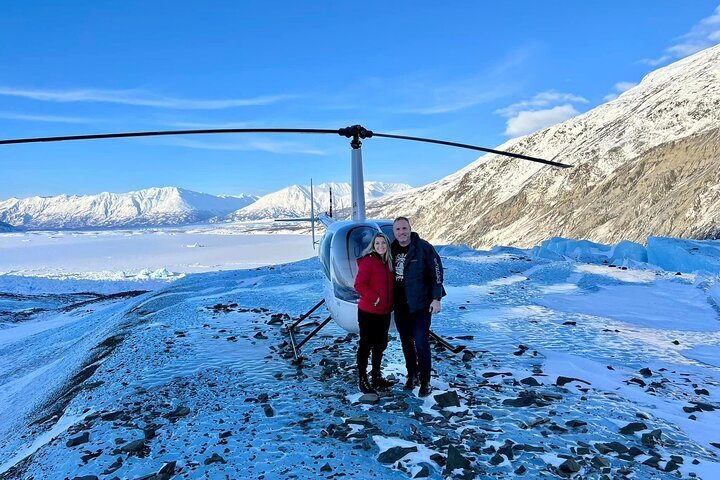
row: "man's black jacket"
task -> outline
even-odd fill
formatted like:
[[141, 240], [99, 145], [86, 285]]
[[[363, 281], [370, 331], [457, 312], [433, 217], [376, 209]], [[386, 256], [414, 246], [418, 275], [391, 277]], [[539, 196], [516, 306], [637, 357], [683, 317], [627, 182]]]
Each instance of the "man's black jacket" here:
[[[417, 233], [411, 231], [411, 242], [404, 263], [404, 283], [408, 306], [411, 312], [428, 308], [433, 299], [440, 299], [446, 295], [443, 285], [443, 269], [440, 257], [430, 243], [420, 238]], [[396, 238], [393, 242], [391, 248], [394, 256], [400, 246]]]

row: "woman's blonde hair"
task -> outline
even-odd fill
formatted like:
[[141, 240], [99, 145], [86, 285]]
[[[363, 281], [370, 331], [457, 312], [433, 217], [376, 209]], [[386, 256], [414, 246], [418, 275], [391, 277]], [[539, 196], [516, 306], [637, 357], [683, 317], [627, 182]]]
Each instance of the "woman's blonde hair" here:
[[[373, 237], [369, 244], [362, 252], [361, 256], [365, 256], [374, 253], [378, 254], [381, 258], [383, 262], [387, 264], [390, 269], [392, 269], [392, 263], [391, 244], [389, 239], [383, 232], [377, 232]], [[375, 249], [375, 240], [380, 237], [385, 240], [387, 247], [385, 254], [379, 254]]]

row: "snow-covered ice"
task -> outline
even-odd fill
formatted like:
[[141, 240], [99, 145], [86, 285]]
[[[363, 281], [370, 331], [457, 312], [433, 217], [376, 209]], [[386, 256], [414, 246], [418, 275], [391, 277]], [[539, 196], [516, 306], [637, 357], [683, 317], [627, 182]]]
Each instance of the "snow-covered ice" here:
[[[287, 359], [287, 339], [279, 322], [300, 315], [321, 297], [323, 273], [316, 259], [237, 270], [185, 274], [150, 291], [88, 290], [0, 293], [0, 478], [71, 478], [94, 474], [100, 478], [136, 478], [151, 474], [173, 461], [176, 478], [409, 478], [424, 472], [431, 478], [469, 474], [482, 478], [503, 478], [525, 470], [524, 478], [562, 478], [567, 458], [577, 460], [582, 478], [600, 478], [606, 461], [612, 478], [720, 478], [720, 315], [715, 274], [686, 263], [669, 271], [641, 261], [636, 246], [617, 247], [567, 243], [562, 250], [543, 248], [546, 253], [497, 248], [484, 253], [461, 247], [442, 247], [448, 293], [441, 313], [433, 318], [433, 330], [466, 349], [456, 355], [436, 348], [434, 352], [433, 396], [423, 399], [396, 386], [376, 404], [361, 404], [355, 381], [354, 354], [356, 340], [332, 323], [303, 349], [307, 360], [298, 365]], [[404, 368], [398, 338], [393, 334], [386, 356], [386, 373], [402, 381]], [[199, 239], [179, 238], [177, 252], [202, 252], [213, 247], [213, 237]], [[263, 240], [275, 253], [292, 249], [278, 236]], [[70, 286], [87, 280], [60, 280], [44, 277], [43, 281]], [[310, 320], [322, 320], [323, 311]]]

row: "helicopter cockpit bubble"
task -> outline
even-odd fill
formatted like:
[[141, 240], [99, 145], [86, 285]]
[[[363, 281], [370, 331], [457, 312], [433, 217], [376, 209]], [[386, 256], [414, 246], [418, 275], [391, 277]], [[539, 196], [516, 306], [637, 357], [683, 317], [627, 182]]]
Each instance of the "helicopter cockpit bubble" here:
[[386, 233], [387, 227], [392, 228], [392, 224], [388, 225], [374, 222], [363, 224], [352, 224], [344, 226], [334, 233], [331, 246], [333, 260], [331, 277], [335, 297], [346, 302], [357, 303], [359, 297], [354, 287], [354, 283], [357, 272], [357, 261], [376, 233], [381, 232]]

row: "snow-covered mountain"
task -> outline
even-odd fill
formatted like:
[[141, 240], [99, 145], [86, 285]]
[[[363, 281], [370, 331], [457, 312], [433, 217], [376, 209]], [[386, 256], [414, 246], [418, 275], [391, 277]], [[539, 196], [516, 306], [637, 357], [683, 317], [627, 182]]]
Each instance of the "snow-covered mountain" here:
[[173, 187], [163, 188], [151, 188], [122, 194], [102, 193], [97, 195], [75, 196], [62, 195], [53, 197], [33, 197], [21, 199], [13, 198], [0, 202], [0, 220], [14, 226], [21, 226], [27, 229], [60, 229], [98, 227], [121, 227], [151, 225], [173, 225], [205, 221], [218, 216], [223, 216], [254, 202], [258, 198], [252, 195], [228, 196], [216, 196]]
[[[311, 212], [310, 193], [310, 186], [294, 185], [261, 197], [254, 203], [235, 212], [229, 216], [229, 220], [240, 221], [285, 218], [299, 218], [309, 216]], [[347, 183], [323, 183], [313, 187], [314, 207], [316, 212], [328, 211], [330, 203], [330, 191], [332, 188], [333, 204], [333, 209], [337, 211], [351, 207], [351, 186]], [[376, 182], [365, 182], [365, 195], [367, 201], [373, 200], [393, 194], [406, 191], [413, 188], [409, 185], [403, 184]]]
[[628, 239], [643, 242], [650, 235], [702, 238], [717, 236], [720, 231], [720, 85], [720, 46], [715, 46], [650, 73], [638, 85], [611, 101], [574, 118], [527, 136], [511, 140], [496, 148], [572, 164], [575, 168], [557, 169], [539, 164], [488, 154], [456, 173], [405, 195], [402, 199], [382, 199], [369, 205], [369, 215], [391, 217], [401, 214], [411, 217], [415, 229], [435, 242], [467, 243], [475, 247], [501, 245], [532, 246], [551, 236], [592, 239], [606, 244]]

